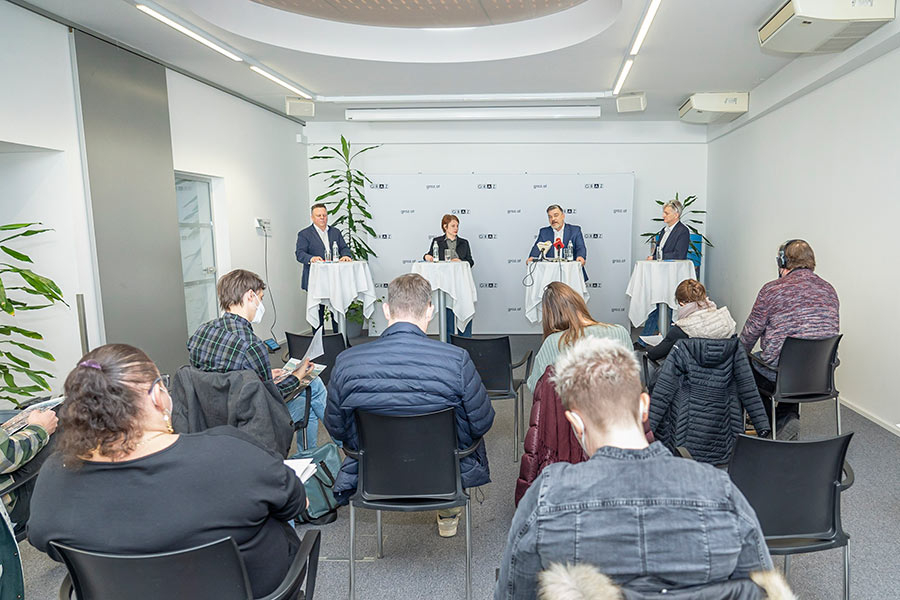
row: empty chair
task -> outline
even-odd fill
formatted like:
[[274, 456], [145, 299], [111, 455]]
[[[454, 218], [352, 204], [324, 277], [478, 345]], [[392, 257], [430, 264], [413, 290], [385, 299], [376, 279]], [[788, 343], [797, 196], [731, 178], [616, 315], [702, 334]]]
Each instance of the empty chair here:
[[[802, 403], [835, 400], [836, 428], [837, 435], [841, 432], [839, 391], [835, 388], [834, 374], [839, 362], [836, 354], [842, 335], [817, 340], [793, 338], [786, 338], [780, 354], [778, 366], [772, 367], [751, 353], [752, 360], [776, 372], [775, 390], [769, 398], [774, 416], [777, 404], [781, 402], [792, 403]], [[773, 418], [772, 429], [773, 440], [777, 438], [775, 423]]]
[[[852, 470], [844, 461], [852, 433], [837, 437], [815, 441], [774, 441], [742, 435], [738, 437], [728, 469], [730, 476], [755, 510], [771, 554], [785, 556], [785, 576], [789, 577], [790, 555], [843, 547], [844, 561], [844, 599], [849, 598], [850, 581], [849, 536], [841, 527], [841, 493], [852, 485], [854, 477]], [[846, 476], [842, 482], [842, 471]]]
[[[457, 336], [451, 336], [451, 344], [467, 350], [491, 400], [514, 399], [514, 444], [513, 461], [518, 462], [518, 454], [520, 419], [520, 413], [524, 411], [524, 398], [521, 390], [532, 365], [533, 351], [529, 350], [518, 362], [512, 364], [509, 336], [490, 338], [468, 338]], [[524, 365], [526, 378], [513, 378], [513, 370]]]
[[[193, 600], [253, 600], [250, 584], [246, 569], [233, 539], [229, 537], [220, 540], [180, 551], [140, 555], [115, 555], [84, 551], [50, 541], [51, 547], [62, 557], [68, 572], [60, 588], [60, 600], [69, 600], [74, 592], [78, 600], [158, 600], [162, 598], [181, 598]], [[307, 531], [284, 579], [277, 589], [260, 600], [312, 600], [314, 592], [320, 541], [320, 531]], [[300, 589], [306, 580], [305, 592]]]
[[[347, 348], [342, 333], [322, 335], [324, 355], [314, 359], [316, 363], [325, 365], [327, 368], [321, 373], [320, 378], [323, 384], [327, 385], [338, 354]], [[313, 335], [304, 335], [285, 332], [288, 349], [283, 359], [286, 361], [290, 358], [302, 359], [312, 341]]]
[[481, 437], [463, 451], [458, 449], [454, 409], [448, 408], [437, 412], [406, 416], [395, 416], [356, 411], [355, 416], [359, 439], [359, 452], [345, 449], [346, 454], [358, 459], [359, 475], [357, 491], [350, 499], [350, 599], [355, 600], [356, 583], [355, 560], [355, 538], [356, 508], [376, 509], [377, 533], [377, 557], [383, 558], [382, 522], [381, 511], [419, 512], [439, 510], [465, 506], [466, 549], [465, 564], [466, 598], [471, 600], [471, 548], [469, 496], [462, 488], [460, 460], [474, 452], [482, 443]]

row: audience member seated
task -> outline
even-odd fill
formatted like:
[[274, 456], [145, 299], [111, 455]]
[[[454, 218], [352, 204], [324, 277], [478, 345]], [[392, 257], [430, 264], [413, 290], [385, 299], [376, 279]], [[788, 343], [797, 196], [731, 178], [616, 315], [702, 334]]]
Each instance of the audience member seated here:
[[586, 562], [594, 565], [616, 583], [635, 590], [662, 584], [671, 589], [747, 577], [751, 571], [772, 569], [772, 562], [754, 511], [726, 473], [709, 465], [674, 457], [659, 441], [648, 445], [641, 423], [648, 418], [650, 398], [642, 391], [639, 365], [631, 350], [614, 341], [587, 337], [564, 351], [555, 364], [555, 384], [566, 410], [565, 415], [590, 460], [579, 464], [558, 463], [547, 466], [523, 497], [513, 517], [495, 591], [494, 600], [536, 598], [539, 573], [550, 563]]
[[694, 338], [725, 339], [735, 336], [736, 324], [727, 307], [717, 308], [716, 304], [707, 297], [706, 290], [702, 283], [694, 279], [689, 279], [681, 282], [676, 288], [675, 297], [680, 306], [675, 315], [674, 323], [663, 340], [656, 346], [647, 347], [647, 356], [653, 360], [663, 360], [668, 354], [673, 344], [680, 339]]
[[174, 551], [232, 536], [245, 562], [255, 598], [271, 593], [283, 578], [301, 543], [288, 523], [307, 505], [304, 486], [289, 467], [232, 427], [221, 427], [194, 434], [173, 434], [171, 427], [172, 402], [163, 376], [145, 353], [131, 346], [111, 343], [86, 354], [65, 380], [66, 399], [61, 408], [57, 451], [45, 464], [35, 487], [28, 529], [29, 541], [40, 550], [48, 553], [50, 540], [88, 551], [127, 555]]
[[[46, 459], [53, 451], [51, 436], [56, 430], [58, 421], [56, 414], [53, 410], [38, 410], [34, 409], [27, 414], [27, 426], [9, 436], [4, 429], [0, 427], [0, 494], [17, 483], [30, 477], [39, 470]], [[36, 479], [31, 479], [11, 492], [4, 495], [2, 500], [17, 533], [29, 518], [31, 497]]]
[[719, 465], [728, 462], [736, 437], [745, 431], [744, 413], [745, 409], [758, 433], [763, 436], [769, 435], [771, 427], [753, 378], [749, 361], [737, 338], [733, 337], [724, 341], [701, 338], [682, 340], [675, 344], [661, 369], [651, 394], [649, 425], [658, 439], [670, 449], [683, 446], [687, 448], [695, 460]]
[[552, 365], [564, 347], [570, 345], [580, 338], [586, 336], [602, 338], [610, 338], [618, 341], [628, 348], [632, 347], [631, 337], [628, 331], [620, 325], [600, 323], [593, 319], [582, 296], [571, 287], [561, 282], [551, 282], [544, 290], [542, 301], [542, 310], [543, 342], [534, 360], [534, 364], [527, 380], [527, 385], [530, 391], [534, 391], [538, 380], [544, 373], [547, 366]]
[[[294, 371], [289, 373], [281, 369], [271, 369], [267, 348], [261, 339], [255, 335], [251, 323], [261, 323], [264, 312], [262, 301], [266, 285], [257, 274], [238, 268], [223, 276], [217, 284], [217, 293], [220, 306], [224, 312], [222, 316], [204, 324], [191, 336], [187, 344], [192, 366], [204, 371], [227, 372], [248, 369], [255, 371], [263, 381], [274, 380], [283, 397], [287, 398], [299, 388], [309, 386], [311, 393], [311, 412], [306, 430], [308, 446], [312, 448], [317, 445], [318, 427], [319, 420], [323, 418], [326, 400], [326, 389], [319, 378], [308, 380], [313, 367], [307, 360]], [[305, 394], [300, 394], [286, 404], [295, 423], [305, 417]]]
[[[467, 351], [452, 345], [429, 339], [425, 332], [434, 312], [431, 285], [419, 274], [406, 274], [396, 278], [388, 284], [388, 296], [382, 308], [389, 325], [377, 340], [350, 348], [339, 355], [330, 379], [325, 425], [332, 436], [354, 450], [360, 449], [354, 414], [358, 410], [396, 415], [412, 415], [437, 411], [449, 407], [455, 407], [459, 448], [465, 449], [487, 433], [493, 423], [494, 412], [482, 382]], [[489, 483], [490, 475], [485, 447], [483, 443], [475, 452], [461, 460], [462, 486], [469, 488]], [[348, 456], [344, 461], [333, 489], [337, 499], [345, 504], [356, 490], [358, 478], [358, 463]], [[438, 528], [440, 536], [449, 537], [456, 534], [461, 508], [438, 511]]]
[[[777, 366], [784, 340], [788, 337], [807, 339], [822, 339], [838, 335], [840, 331], [838, 295], [832, 286], [814, 273], [816, 265], [814, 252], [806, 240], [794, 239], [782, 245], [776, 258], [779, 278], [765, 284], [761, 289], [740, 335], [740, 340], [747, 352], [751, 352], [759, 339], [761, 351], [756, 355], [770, 366]], [[778, 439], [797, 439], [799, 432], [799, 403], [780, 403], [776, 409]], [[753, 373], [759, 390], [771, 395], [775, 387], [775, 371], [753, 363]], [[764, 403], [766, 412], [771, 412], [770, 403]]]

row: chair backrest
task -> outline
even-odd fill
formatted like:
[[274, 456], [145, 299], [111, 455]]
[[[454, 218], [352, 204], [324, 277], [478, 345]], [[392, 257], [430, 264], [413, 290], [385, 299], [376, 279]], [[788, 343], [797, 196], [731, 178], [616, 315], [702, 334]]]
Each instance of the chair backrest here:
[[486, 389], [490, 393], [514, 393], [512, 377], [510, 340], [508, 336], [489, 338], [468, 338], [451, 335], [451, 344], [467, 350]]
[[448, 408], [437, 412], [402, 416], [379, 414], [357, 410], [355, 415], [360, 444], [359, 475], [359, 491], [365, 500], [395, 498], [424, 499], [452, 499], [461, 492], [459, 462], [456, 456], [458, 446], [454, 408]]
[[54, 542], [49, 543], [62, 557], [71, 578], [78, 600], [158, 600], [162, 598], [182, 598], [194, 600], [253, 600], [248, 576], [234, 540], [230, 537], [182, 551], [130, 556], [116, 555], [84, 551]]
[[[323, 335], [323, 345], [324, 355], [318, 358], [314, 359], [314, 362], [325, 365], [327, 367], [320, 376], [323, 384], [327, 385], [337, 357], [346, 347], [343, 336], [340, 333]], [[285, 332], [288, 349], [288, 353], [290, 357], [299, 359], [303, 357], [312, 341], [313, 335], [303, 335]]]
[[728, 469], [730, 476], [755, 510], [766, 538], [791, 537], [829, 537], [834, 534], [843, 535], [840, 520], [840, 485], [845, 457], [852, 433], [833, 438], [814, 441], [776, 441], [742, 435], [738, 437]]
[[816, 340], [792, 338], [786, 338], [779, 357], [779, 369], [776, 384], [776, 398], [801, 402], [806, 396], [811, 400], [820, 400], [824, 397], [835, 397], [837, 393], [834, 383], [834, 372], [836, 364], [838, 345], [843, 335], [838, 335], [833, 337]]
[[[682, 588], [663, 587], [657, 584], [655, 589], [633, 589], [624, 586], [621, 590], [624, 600], [764, 600], [768, 597], [763, 589], [751, 580], [740, 578], [736, 579], [719, 581], [701, 585]], [[628, 583], [629, 587], [637, 584], [642, 578]]]

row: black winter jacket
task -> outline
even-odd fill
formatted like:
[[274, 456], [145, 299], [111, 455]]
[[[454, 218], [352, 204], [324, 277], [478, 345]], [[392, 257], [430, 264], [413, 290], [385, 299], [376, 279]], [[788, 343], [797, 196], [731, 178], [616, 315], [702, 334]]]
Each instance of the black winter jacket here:
[[730, 340], [694, 338], [676, 341], [660, 372], [651, 396], [650, 411], [650, 426], [657, 438], [669, 447], [682, 446], [687, 448], [696, 460], [720, 465], [728, 461], [737, 435], [744, 432], [743, 410], [747, 411], [757, 431], [766, 431], [771, 429], [753, 377], [748, 358], [737, 337], [733, 336]]

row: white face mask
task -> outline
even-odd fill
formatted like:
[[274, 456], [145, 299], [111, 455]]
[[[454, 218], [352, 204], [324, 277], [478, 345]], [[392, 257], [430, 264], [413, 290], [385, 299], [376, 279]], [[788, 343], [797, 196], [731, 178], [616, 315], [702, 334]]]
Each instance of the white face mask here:
[[580, 445], [587, 456], [590, 456], [590, 454], [586, 447], [585, 436], [585, 428], [584, 423], [580, 416], [573, 411], [569, 411], [569, 414], [571, 414], [573, 419], [575, 419], [581, 428], [581, 432], [580, 437], [574, 427], [572, 425], [573, 431], [578, 437]]
[[259, 324], [262, 320], [265, 312], [265, 307], [262, 303], [261, 298], [256, 308], [256, 311], [252, 320], [251, 319], [251, 323], [255, 324]]

